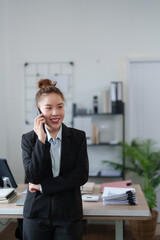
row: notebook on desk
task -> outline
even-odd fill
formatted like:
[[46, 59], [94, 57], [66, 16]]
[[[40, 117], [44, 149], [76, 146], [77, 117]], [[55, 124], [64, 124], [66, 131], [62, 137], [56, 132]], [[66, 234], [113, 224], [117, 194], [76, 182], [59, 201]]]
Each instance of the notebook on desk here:
[[15, 198], [17, 194], [14, 189], [15, 188], [1, 188], [0, 191], [0, 203], [9, 203]]
[[6, 198], [6, 199], [10, 197], [10, 195], [14, 192], [14, 188], [1, 188], [0, 191], [0, 199], [2, 199]]
[[8, 203], [12, 202], [12, 200], [16, 197], [17, 193], [15, 192], [14, 188], [1, 188], [0, 191], [0, 204], [3, 203]]
[[109, 187], [124, 188], [128, 188], [132, 187], [132, 180], [122, 180], [124, 181], [120, 181], [110, 182], [102, 183], [101, 188], [101, 193], [103, 193], [104, 189], [104, 187]]
[[85, 183], [82, 187], [81, 185], [81, 193], [83, 194], [88, 193], [92, 193], [94, 189], [95, 185], [95, 183], [93, 182], [89, 182]]

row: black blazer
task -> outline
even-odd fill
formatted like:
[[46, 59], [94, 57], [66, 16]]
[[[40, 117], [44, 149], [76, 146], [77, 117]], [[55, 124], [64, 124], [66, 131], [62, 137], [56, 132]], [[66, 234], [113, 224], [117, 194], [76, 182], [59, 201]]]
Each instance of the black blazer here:
[[41, 184], [42, 188], [42, 193], [38, 191], [34, 193], [28, 191], [27, 194], [23, 213], [25, 217], [34, 218], [47, 218], [51, 215], [52, 208], [53, 203], [54, 207], [58, 211], [62, 211], [64, 216], [64, 220], [74, 220], [78, 219], [82, 217], [82, 203], [80, 190], [80, 186], [86, 183], [88, 179], [88, 159], [86, 141], [85, 133], [82, 131], [67, 127], [62, 123], [62, 137], [61, 154], [60, 171], [59, 176], [53, 178], [51, 158], [50, 155], [50, 143], [46, 140], [45, 144], [38, 140], [38, 138], [34, 131], [28, 132], [22, 136], [22, 154], [25, 173], [27, 180], [32, 183], [37, 184]]

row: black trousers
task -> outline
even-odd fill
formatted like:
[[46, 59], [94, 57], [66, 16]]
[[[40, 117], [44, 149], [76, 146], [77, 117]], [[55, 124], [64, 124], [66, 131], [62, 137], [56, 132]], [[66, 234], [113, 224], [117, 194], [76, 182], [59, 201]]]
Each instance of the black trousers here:
[[82, 240], [83, 229], [83, 225], [81, 220], [70, 222], [58, 221], [46, 219], [36, 219], [24, 218], [23, 221], [23, 240], [49, 240]]

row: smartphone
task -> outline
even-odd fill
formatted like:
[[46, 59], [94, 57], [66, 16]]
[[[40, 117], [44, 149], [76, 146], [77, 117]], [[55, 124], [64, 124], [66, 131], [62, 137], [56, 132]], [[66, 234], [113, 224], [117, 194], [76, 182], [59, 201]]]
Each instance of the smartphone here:
[[[37, 108], [37, 116], [41, 114], [41, 112], [39, 108]], [[45, 123], [43, 123], [43, 129], [46, 134], [45, 126]]]

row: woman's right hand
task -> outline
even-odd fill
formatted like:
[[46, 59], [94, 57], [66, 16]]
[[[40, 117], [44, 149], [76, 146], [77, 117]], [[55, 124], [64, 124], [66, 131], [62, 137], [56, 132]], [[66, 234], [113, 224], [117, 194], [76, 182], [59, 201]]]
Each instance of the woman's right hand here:
[[45, 119], [42, 113], [36, 117], [34, 121], [34, 130], [37, 135], [39, 140], [43, 143], [45, 143], [46, 137], [46, 133], [44, 132], [43, 125], [44, 124], [46, 123]]
[[29, 190], [31, 193], [35, 193], [36, 191], [40, 191], [40, 184], [33, 184], [29, 182]]

